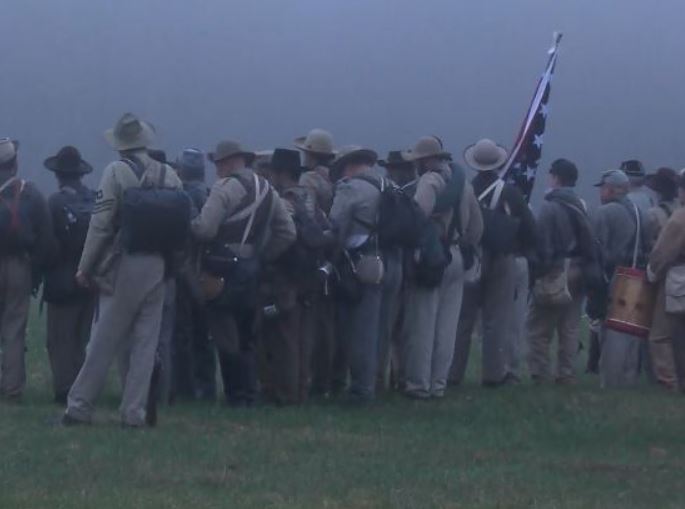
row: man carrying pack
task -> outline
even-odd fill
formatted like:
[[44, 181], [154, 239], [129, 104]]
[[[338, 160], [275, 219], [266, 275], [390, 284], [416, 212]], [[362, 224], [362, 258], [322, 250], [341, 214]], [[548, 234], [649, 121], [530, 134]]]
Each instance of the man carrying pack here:
[[535, 248], [535, 221], [521, 192], [515, 187], [505, 183], [500, 177], [499, 171], [507, 159], [507, 150], [488, 139], [484, 139], [465, 149], [464, 158], [468, 165], [478, 172], [472, 183], [483, 213], [482, 260], [482, 274], [478, 282], [471, 287], [470, 294], [463, 307], [455, 351], [454, 364], [451, 379], [456, 383], [462, 382], [467, 364], [471, 340], [478, 312], [482, 310], [483, 333], [482, 344], [482, 384], [486, 387], [495, 387], [511, 382], [506, 370], [506, 355], [512, 319], [511, 314], [515, 299], [516, 255], [529, 255]]
[[[344, 382], [341, 378], [344, 366], [335, 336], [335, 310], [336, 306], [333, 296], [330, 292], [325, 292], [313, 301], [314, 314], [317, 318], [313, 356], [312, 393], [317, 396], [326, 396], [341, 389]], [[327, 131], [317, 128], [311, 130], [307, 135], [294, 139], [294, 145], [302, 154], [304, 170], [300, 178], [299, 184], [305, 187], [315, 202], [316, 207], [327, 215], [330, 211], [333, 198], [333, 184], [330, 173], [330, 166], [336, 155], [332, 134]]]
[[350, 146], [341, 150], [333, 168], [334, 177], [337, 181], [330, 217], [340, 251], [338, 267], [339, 281], [336, 296], [338, 301], [337, 312], [337, 334], [350, 375], [349, 398], [350, 403], [368, 403], [374, 399], [378, 357], [379, 322], [381, 299], [381, 284], [383, 277], [383, 266], [376, 230], [381, 192], [381, 181], [373, 168], [378, 157], [374, 151], [355, 146]]
[[[650, 249], [652, 236], [649, 230], [647, 217], [633, 201], [629, 200], [630, 180], [622, 170], [609, 170], [602, 174], [600, 182], [595, 186], [599, 188], [601, 204], [593, 216], [593, 226], [602, 250], [602, 257], [607, 277], [610, 281], [614, 277], [615, 269], [620, 266], [631, 266], [635, 260], [638, 269], [645, 267]], [[636, 385], [639, 374], [640, 349], [644, 340], [631, 334], [613, 330], [604, 326], [601, 335], [601, 349], [599, 365], [602, 387], [624, 387]]]
[[266, 390], [268, 398], [278, 404], [303, 404], [307, 401], [311, 372], [311, 356], [316, 334], [316, 320], [314, 304], [322, 290], [319, 268], [324, 264], [326, 248], [333, 238], [326, 236], [327, 220], [305, 187], [298, 184], [302, 170], [299, 151], [278, 148], [273, 153], [269, 173], [269, 180], [280, 195], [297, 228], [297, 240], [285, 253], [267, 267], [263, 283], [263, 303], [261, 335], [264, 366], [263, 386]]
[[[212, 401], [216, 400], [216, 355], [215, 350], [209, 339], [205, 305], [199, 291], [199, 268], [200, 246], [189, 238], [190, 243], [186, 259], [177, 278], [177, 306], [176, 326], [174, 336], [174, 395], [178, 397]], [[175, 162], [176, 170], [183, 184], [183, 188], [191, 199], [195, 211], [199, 214], [208, 198], [209, 190], [205, 182], [205, 153], [195, 148], [185, 148]]]
[[[377, 387], [382, 390], [397, 387], [404, 381], [403, 373], [402, 330], [400, 320], [404, 297], [403, 293], [404, 287], [403, 268], [407, 247], [400, 245], [383, 246], [383, 258], [385, 266], [384, 280], [382, 286], [382, 296], [380, 316], [379, 358]], [[397, 186], [400, 191], [409, 197], [413, 197], [416, 189], [417, 175], [414, 161], [410, 158], [409, 154], [403, 151], [390, 151], [386, 160], [378, 161], [378, 166], [384, 169], [388, 184]]]
[[52, 257], [54, 250], [51, 220], [46, 201], [34, 185], [17, 177], [18, 167], [18, 142], [3, 137], [0, 141], [0, 357], [0, 400], [15, 402], [20, 401], [26, 382], [25, 362], [26, 332], [33, 283], [32, 278], [32, 267], [42, 268]]
[[146, 408], [159, 338], [164, 298], [165, 257], [183, 245], [189, 226], [190, 200], [181, 189], [181, 182], [171, 168], [152, 159], [146, 151], [155, 138], [154, 127], [127, 112], [104, 136], [122, 158], [108, 165], [104, 170], [77, 275], [78, 282], [85, 287], [96, 286], [99, 292], [98, 311], [84, 363], [68, 395], [68, 406], [62, 420], [63, 425], [87, 424], [92, 421], [95, 402], [105, 385], [109, 368], [115, 357], [123, 351], [130, 351], [120, 410], [123, 427], [140, 427], [146, 425]]
[[56, 403], [66, 404], [68, 393], [84, 361], [86, 348], [90, 335], [96, 296], [93, 292], [78, 285], [74, 277], [81, 257], [95, 202], [95, 192], [82, 183], [83, 176], [92, 172], [92, 166], [82, 159], [81, 155], [75, 147], [65, 146], [55, 155], [45, 160], [44, 166], [56, 175], [59, 191], [51, 195], [48, 200], [57, 247], [57, 255], [45, 272], [43, 298], [47, 304], [47, 346], [53, 378], [54, 399]]
[[255, 322], [258, 302], [257, 295], [262, 263], [273, 260], [283, 253], [296, 239], [295, 225], [282, 200], [264, 178], [257, 176], [251, 167], [256, 155], [245, 149], [237, 142], [227, 140], [219, 143], [209, 159], [215, 164], [218, 178], [200, 214], [192, 223], [192, 232], [198, 240], [209, 243], [203, 254], [203, 270], [216, 281], [218, 290], [208, 297], [208, 323], [211, 337], [225, 360], [224, 390], [228, 404], [235, 407], [251, 406], [255, 402], [257, 381]]
[[463, 171], [458, 167], [450, 168], [451, 154], [445, 151], [439, 139], [434, 137], [425, 137], [418, 140], [410, 155], [417, 165], [419, 177], [414, 198], [423, 212], [433, 223], [425, 226], [436, 228], [439, 241], [447, 256], [444, 271], [437, 281], [431, 282], [423, 281], [418, 271], [407, 281], [408, 287], [405, 315], [406, 344], [404, 351], [406, 385], [405, 394], [410, 397], [419, 399], [440, 398], [444, 396], [453, 355], [458, 322], [462, 301], [464, 278], [464, 263], [458, 243], [460, 241], [474, 245], [478, 244], [482, 231], [482, 216], [472, 188], [466, 181]]
[[550, 190], [546, 195], [537, 215], [538, 237], [537, 262], [534, 267], [535, 285], [528, 315], [529, 370], [534, 381], [538, 383], [550, 380], [549, 347], [556, 333], [558, 344], [556, 384], [572, 384], [576, 382], [575, 364], [579, 348], [582, 307], [585, 297], [583, 278], [588, 276], [591, 269], [587, 263], [598, 263], [593, 255], [594, 237], [584, 205], [574, 190], [578, 176], [578, 170], [571, 161], [560, 159], [553, 162], [549, 171], [550, 179]]

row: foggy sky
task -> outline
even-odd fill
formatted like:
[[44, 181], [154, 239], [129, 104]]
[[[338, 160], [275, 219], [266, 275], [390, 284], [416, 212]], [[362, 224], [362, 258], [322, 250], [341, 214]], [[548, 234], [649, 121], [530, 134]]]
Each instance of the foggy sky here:
[[[410, 147], [419, 135], [438, 134], [459, 159], [465, 146], [486, 135], [507, 146], [511, 146], [544, 65], [553, 30], [565, 32], [552, 92], [551, 107], [541, 170], [557, 157], [568, 157], [579, 164], [584, 192], [595, 195], [589, 187], [599, 173], [628, 158], [641, 158], [650, 169], [662, 165], [685, 166], [685, 69], [683, 65], [685, 4], [678, 0], [270, 0], [2, 0], [0, 99], [0, 135], [21, 139], [21, 172], [48, 190], [55, 187], [41, 162], [65, 144], [75, 144], [98, 170], [88, 181], [95, 186], [103, 166], [116, 157], [102, 137], [124, 111], [131, 111], [154, 123], [160, 134], [158, 145], [174, 156], [184, 145], [209, 149], [221, 138], [237, 138], [256, 150], [290, 145], [293, 138], [316, 126], [332, 130], [337, 144], [363, 144], [381, 151]], [[546, 179], [538, 178], [538, 195]]]

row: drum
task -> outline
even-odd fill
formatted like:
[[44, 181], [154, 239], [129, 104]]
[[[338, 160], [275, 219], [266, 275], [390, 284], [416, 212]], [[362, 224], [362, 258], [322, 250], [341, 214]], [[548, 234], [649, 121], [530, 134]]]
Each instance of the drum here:
[[611, 288], [609, 305], [605, 325], [610, 329], [644, 338], [648, 337], [651, 326], [656, 296], [656, 289], [647, 279], [645, 271], [639, 269], [626, 267], [617, 267]]

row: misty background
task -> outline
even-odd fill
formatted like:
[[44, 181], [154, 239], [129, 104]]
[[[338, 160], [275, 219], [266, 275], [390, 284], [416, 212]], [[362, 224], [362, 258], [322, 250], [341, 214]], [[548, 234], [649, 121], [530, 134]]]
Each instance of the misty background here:
[[186, 145], [208, 150], [221, 138], [236, 138], [255, 150], [291, 145], [292, 139], [317, 126], [332, 131], [337, 145], [359, 143], [380, 151], [410, 147], [420, 135], [438, 134], [460, 162], [464, 147], [487, 135], [510, 148], [544, 66], [554, 29], [565, 32], [550, 101], [550, 114], [536, 192], [538, 198], [546, 183], [546, 166], [559, 156], [575, 160], [581, 171], [581, 192], [593, 202], [597, 193], [590, 187], [601, 171], [618, 166], [622, 159], [640, 158], [650, 171], [661, 165], [685, 167], [685, 69], [683, 65], [685, 5], [681, 0], [421, 0], [2, 0], [0, 99], [0, 134], [21, 140], [20, 171], [49, 192], [56, 186], [41, 162], [65, 144], [75, 144], [97, 169], [86, 181], [96, 186], [103, 167], [116, 157], [102, 136], [126, 110], [134, 112], [158, 127], [158, 145], [172, 158]]

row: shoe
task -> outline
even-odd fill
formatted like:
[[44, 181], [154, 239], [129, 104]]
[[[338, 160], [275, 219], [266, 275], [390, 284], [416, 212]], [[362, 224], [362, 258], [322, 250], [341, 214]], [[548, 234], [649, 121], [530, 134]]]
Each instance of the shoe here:
[[22, 403], [22, 394], [4, 395], [4, 394], [0, 396], [0, 401], [4, 402], [4, 403], [13, 405], [17, 405]]
[[57, 425], [61, 427], [68, 427], [87, 426], [92, 425], [90, 421], [79, 420], [72, 417], [65, 412], [58, 420]]
[[575, 386], [578, 384], [578, 380], [574, 377], [558, 377], [555, 381], [556, 384], [562, 386]]
[[520, 385], [521, 381], [520, 377], [513, 373], [509, 372], [510, 373], [507, 373], [502, 381], [502, 385]]
[[405, 390], [403, 393], [404, 396], [410, 399], [417, 400], [426, 401], [430, 399], [430, 394], [423, 392]]

